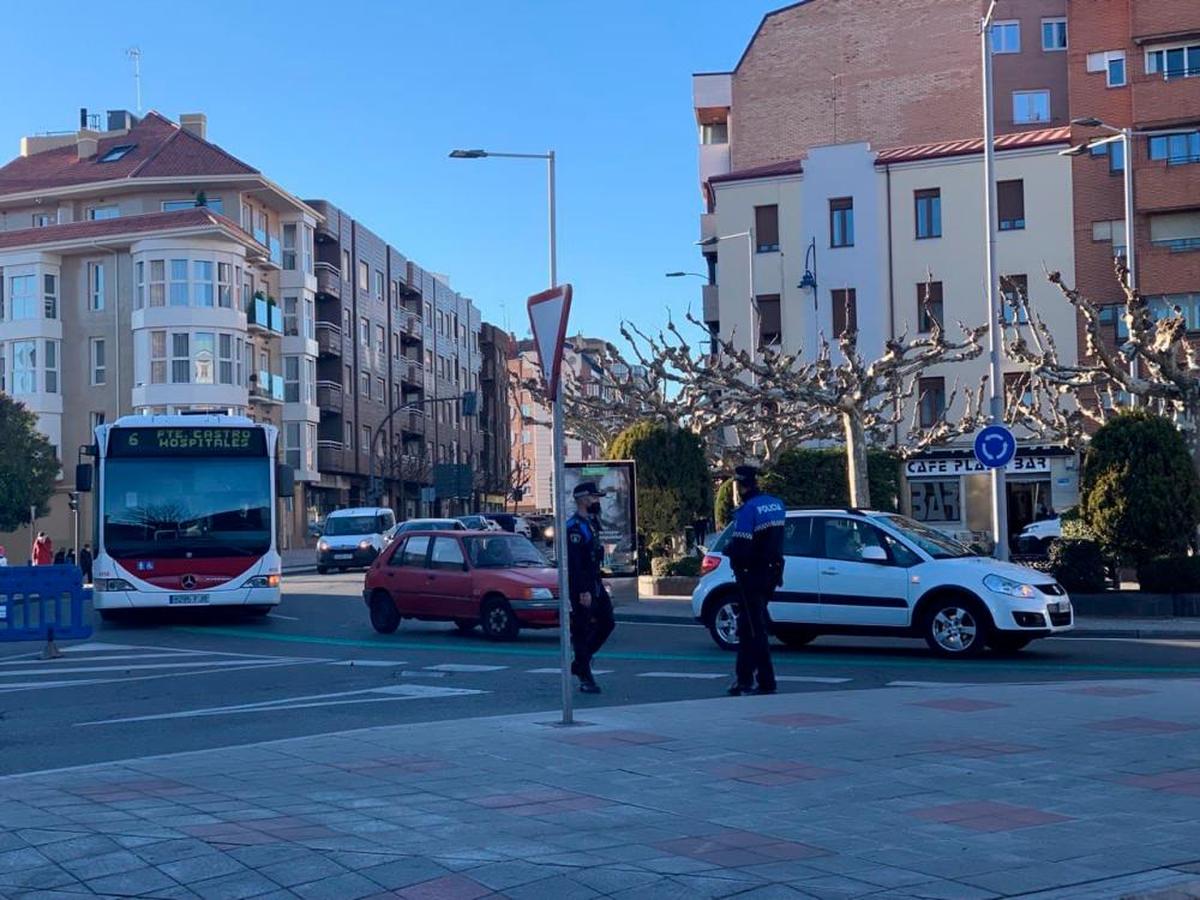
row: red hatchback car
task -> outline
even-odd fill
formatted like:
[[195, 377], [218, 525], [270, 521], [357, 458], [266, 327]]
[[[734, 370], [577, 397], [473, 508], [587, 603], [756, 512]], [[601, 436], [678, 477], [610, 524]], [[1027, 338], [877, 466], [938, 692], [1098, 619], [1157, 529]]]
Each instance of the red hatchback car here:
[[556, 571], [526, 537], [509, 532], [415, 532], [399, 535], [366, 572], [363, 594], [374, 629], [381, 633], [395, 633], [402, 618], [452, 622], [464, 633], [479, 625], [488, 639], [513, 640], [521, 628], [552, 628], [560, 624]]

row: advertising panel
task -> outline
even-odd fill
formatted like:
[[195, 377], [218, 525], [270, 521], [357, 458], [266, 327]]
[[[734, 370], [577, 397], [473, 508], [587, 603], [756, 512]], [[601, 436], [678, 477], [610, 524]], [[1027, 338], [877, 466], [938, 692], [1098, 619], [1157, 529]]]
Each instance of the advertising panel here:
[[581, 481], [593, 481], [608, 495], [601, 499], [600, 539], [605, 551], [604, 570], [606, 574], [617, 576], [632, 576], [637, 574], [636, 500], [635, 495], [635, 463], [630, 461], [565, 462], [565, 481], [566, 493], [569, 498], [575, 488]]

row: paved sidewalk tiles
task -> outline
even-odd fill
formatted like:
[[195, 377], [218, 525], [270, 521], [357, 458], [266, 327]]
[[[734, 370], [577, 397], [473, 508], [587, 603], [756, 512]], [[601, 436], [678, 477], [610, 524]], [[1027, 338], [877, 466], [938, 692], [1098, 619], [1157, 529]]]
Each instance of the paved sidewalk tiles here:
[[578, 711], [585, 728], [548, 727], [553, 713], [392, 726], [0, 779], [0, 893], [1, 897], [404, 898], [776, 897], [975, 898], [1026, 896], [1049, 900], [1126, 897], [1148, 900], [1200, 896], [1200, 709], [1192, 681], [972, 686], [938, 691], [905, 688], [733, 698]]

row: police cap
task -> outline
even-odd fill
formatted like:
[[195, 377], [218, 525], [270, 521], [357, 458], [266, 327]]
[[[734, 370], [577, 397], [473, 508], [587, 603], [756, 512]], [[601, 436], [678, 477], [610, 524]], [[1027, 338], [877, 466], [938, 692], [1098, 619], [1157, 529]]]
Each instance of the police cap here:
[[601, 497], [606, 496], [606, 492], [599, 489], [594, 481], [585, 481], [580, 483], [573, 489], [573, 495], [574, 499], [579, 499], [585, 497]]
[[740, 465], [735, 468], [734, 473], [734, 479], [739, 482], [748, 483], [756, 482], [759, 473], [759, 469], [751, 465]]

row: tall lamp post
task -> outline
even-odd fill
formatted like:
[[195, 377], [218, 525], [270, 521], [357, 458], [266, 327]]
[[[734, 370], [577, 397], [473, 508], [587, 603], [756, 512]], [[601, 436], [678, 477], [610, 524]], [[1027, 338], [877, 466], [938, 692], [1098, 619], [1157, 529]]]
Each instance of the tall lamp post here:
[[[1124, 202], [1125, 262], [1128, 273], [1128, 286], [1130, 290], [1137, 290], [1136, 270], [1136, 245], [1134, 237], [1134, 199], [1132, 138], [1150, 133], [1127, 127], [1117, 127], [1094, 117], [1073, 118], [1071, 124], [1082, 127], [1101, 128], [1111, 133], [1108, 137], [1092, 140], [1059, 152], [1064, 156], [1079, 156], [1095, 147], [1119, 143], [1122, 148], [1122, 159]], [[1130, 376], [1136, 376], [1137, 366], [1135, 357], [1129, 360]], [[1130, 405], [1136, 405], [1136, 398], [1131, 392]]]
[[[569, 632], [570, 608], [566, 561], [566, 501], [564, 489], [564, 445], [563, 406], [560, 388], [553, 403], [553, 471], [555, 527], [555, 549], [558, 572], [558, 589], [560, 601], [560, 650], [562, 674], [562, 724], [573, 724], [572, 697], [569, 673], [571, 653]], [[448, 155], [455, 159], [505, 158], [543, 160], [547, 163], [548, 246], [549, 288], [557, 287], [555, 152], [551, 150], [545, 153], [519, 153], [497, 152], [480, 149], [455, 149]]]
[[[992, 0], [986, 13], [979, 23], [983, 78], [984, 171], [984, 213], [986, 220], [986, 253], [985, 274], [989, 355], [989, 425], [1003, 425], [1004, 402], [1000, 355], [1000, 334], [999, 323], [1001, 309], [997, 270], [997, 190], [995, 176], [992, 22], [997, 0]], [[992, 527], [996, 558], [1006, 560], [1009, 555], [1006, 480], [1004, 467], [991, 468]]]

